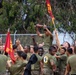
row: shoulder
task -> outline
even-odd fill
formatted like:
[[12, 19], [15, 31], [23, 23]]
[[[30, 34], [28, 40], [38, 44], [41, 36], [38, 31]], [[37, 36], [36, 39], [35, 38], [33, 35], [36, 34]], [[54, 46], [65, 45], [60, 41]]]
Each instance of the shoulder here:
[[47, 53], [42, 57], [47, 57], [48, 59], [52, 59], [52, 56], [48, 53]]
[[26, 60], [24, 61], [23, 61], [21, 66], [23, 66], [23, 67], [27, 65], [28, 61]]
[[39, 60], [42, 60], [42, 57], [37, 54], [38, 55], [36, 55]]
[[70, 63], [70, 60], [71, 62], [73, 58], [76, 57], [76, 55], [72, 55], [68, 57], [67, 62], [68, 63]]
[[4, 58], [7, 59], [9, 58], [5, 55], [0, 55], [0, 58], [1, 56], [4, 60]]

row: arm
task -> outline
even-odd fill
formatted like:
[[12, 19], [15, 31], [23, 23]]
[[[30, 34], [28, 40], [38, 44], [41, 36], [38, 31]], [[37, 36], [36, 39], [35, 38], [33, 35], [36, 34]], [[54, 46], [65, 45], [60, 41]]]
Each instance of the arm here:
[[37, 46], [37, 44], [33, 35], [32, 38], [34, 46]]
[[61, 50], [60, 43], [58, 36], [58, 33], [56, 29], [55, 30], [55, 35], [56, 43], [59, 49], [57, 50]]
[[40, 62], [41, 74], [43, 74], [43, 64], [41, 60]]
[[11, 66], [11, 62], [13, 61], [9, 60], [7, 62], [7, 68], [9, 69]]
[[56, 66], [53, 59], [52, 59], [50, 63], [52, 67], [52, 70], [55, 71], [56, 70]]
[[48, 26], [44, 25], [43, 28], [46, 29], [46, 30], [49, 34], [52, 38], [52, 33], [50, 31], [47, 27]]
[[40, 25], [38, 23], [36, 26], [36, 32], [38, 36], [42, 37], [42, 34], [39, 32], [38, 27], [40, 27]]
[[71, 65], [67, 64], [66, 71], [65, 70], [65, 75], [67, 75], [70, 71], [70, 66]]

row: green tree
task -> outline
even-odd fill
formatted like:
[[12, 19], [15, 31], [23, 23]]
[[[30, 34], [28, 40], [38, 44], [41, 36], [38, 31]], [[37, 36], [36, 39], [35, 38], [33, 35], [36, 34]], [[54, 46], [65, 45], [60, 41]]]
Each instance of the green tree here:
[[[51, 19], [47, 11], [46, 2], [46, 0], [25, 0], [27, 2], [24, 2], [24, 0], [7, 0], [3, 0], [3, 6], [0, 10], [0, 31], [1, 33], [5, 33], [10, 26], [11, 30], [11, 31], [13, 34], [16, 29], [18, 33], [35, 33], [34, 26], [35, 25], [38, 23], [43, 24], [49, 25], [51, 28], [52, 31], [54, 28], [53, 23], [52, 25]], [[57, 27], [60, 31], [60, 28], [62, 28], [66, 30], [66, 31], [70, 33], [72, 32], [76, 33], [76, 24], [75, 26], [76, 22], [76, 0], [50, 0], [51, 5], [52, 7], [52, 11], [55, 17], [56, 28]]]

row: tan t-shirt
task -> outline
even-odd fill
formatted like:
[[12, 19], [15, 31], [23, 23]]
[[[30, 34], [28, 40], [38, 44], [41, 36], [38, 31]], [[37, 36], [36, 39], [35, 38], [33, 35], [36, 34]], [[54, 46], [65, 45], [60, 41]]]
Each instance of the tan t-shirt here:
[[47, 53], [43, 55], [43, 60], [42, 58], [43, 62], [43, 68], [46, 68], [51, 69], [52, 68], [51, 63], [52, 61], [53, 63], [53, 59], [52, 56], [48, 53]]
[[44, 46], [42, 47], [46, 48], [50, 49], [48, 48], [52, 45], [53, 37], [54, 36], [46, 36], [44, 33], [42, 37], [43, 38]]
[[76, 55], [70, 55], [72, 56], [68, 57], [67, 63], [70, 65], [71, 69], [70, 74], [76, 74]]

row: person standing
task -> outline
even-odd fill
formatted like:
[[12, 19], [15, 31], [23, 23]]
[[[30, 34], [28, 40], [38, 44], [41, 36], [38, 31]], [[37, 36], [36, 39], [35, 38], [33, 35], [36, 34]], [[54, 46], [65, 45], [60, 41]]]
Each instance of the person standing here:
[[72, 75], [76, 75], [76, 62], [75, 64], [76, 60], [76, 54], [71, 54], [73, 53], [72, 48], [69, 48], [67, 51], [67, 55], [69, 56], [67, 60], [67, 65], [65, 75], [69, 74]]
[[49, 47], [49, 53], [45, 53], [43, 56], [43, 60], [42, 58], [43, 64], [43, 75], [52, 75], [54, 73], [52, 72], [56, 70], [56, 66], [52, 56], [50, 53], [51, 53], [51, 49]]
[[6, 73], [6, 66], [8, 58], [6, 55], [4, 55], [0, 54], [0, 75], [5, 75]]
[[57, 67], [59, 70], [59, 75], [64, 75], [65, 70], [67, 62], [67, 61], [66, 48], [65, 50], [64, 46], [62, 49], [61, 47], [60, 54], [58, 56], [56, 53], [55, 57], [57, 58]]
[[34, 46], [34, 52], [37, 58], [37, 62], [36, 63], [32, 65], [32, 68], [31, 71], [32, 69], [31, 74], [34, 75], [40, 75], [40, 74], [42, 71], [42, 57], [38, 55], [38, 46]]
[[[18, 51], [15, 53], [15, 57], [16, 61], [13, 65], [11, 62], [11, 60], [9, 60], [7, 61], [8, 69], [10, 73], [10, 75], [22, 75], [24, 71], [24, 66], [23, 68], [22, 64], [25, 65], [23, 63], [25, 62], [21, 59], [23, 58], [24, 59], [26, 59], [26, 54], [25, 57], [22, 57], [25, 55], [21, 53], [23, 53], [23, 51]], [[21, 66], [22, 66], [22, 67], [21, 68]]]
[[[36, 27], [36, 31], [37, 35], [43, 38], [43, 40], [42, 44], [45, 51], [49, 49], [50, 45], [52, 45], [53, 37], [52, 33], [50, 31], [50, 27], [49, 27], [45, 25], [43, 25], [37, 24]], [[38, 29], [40, 28], [43, 28], [44, 30], [44, 34], [41, 34]]]

